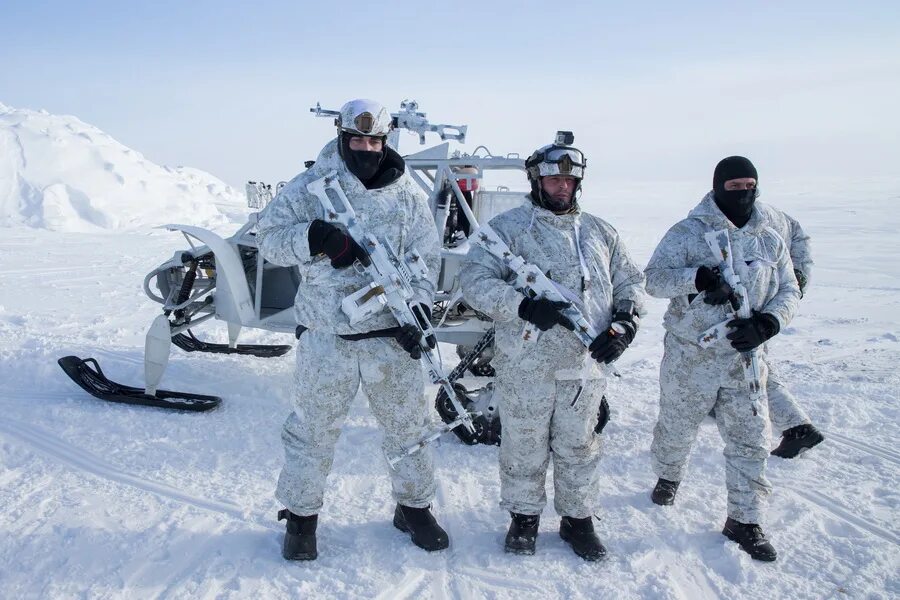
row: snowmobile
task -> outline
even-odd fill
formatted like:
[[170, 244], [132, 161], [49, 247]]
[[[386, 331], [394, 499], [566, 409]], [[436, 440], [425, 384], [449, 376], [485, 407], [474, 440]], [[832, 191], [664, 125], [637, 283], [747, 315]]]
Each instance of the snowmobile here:
[[[173, 344], [185, 352], [206, 352], [271, 357], [285, 355], [291, 345], [249, 345], [236, 343], [243, 327], [294, 334], [298, 327], [293, 314], [294, 300], [300, 280], [299, 269], [271, 264], [258, 251], [255, 232], [259, 212], [253, 212], [240, 229], [227, 239], [200, 227], [172, 224], [163, 227], [183, 234], [190, 248], [180, 250], [146, 275], [142, 286], [148, 298], [162, 305], [162, 313], [150, 324], [145, 343], [145, 385], [143, 389], [118, 384], [105, 376], [96, 360], [70, 356], [59, 359], [60, 366], [83, 389], [103, 400], [187, 410], [207, 410], [219, 405], [221, 398], [159, 389]], [[507, 181], [524, 182], [525, 161], [518, 154], [494, 155], [481, 145], [470, 154], [450, 150], [450, 141], [465, 142], [467, 127], [430, 123], [415, 101], [404, 101], [392, 116], [395, 124], [388, 143], [397, 150], [403, 130], [417, 134], [423, 146], [428, 133], [438, 134], [442, 143], [404, 156], [410, 174], [427, 195], [439, 236], [443, 241], [440, 270], [431, 321], [439, 342], [456, 345], [461, 361], [448, 377], [467, 411], [480, 414], [474, 434], [460, 427], [453, 430], [466, 444], [500, 443], [500, 424], [489, 381], [478, 389], [467, 389], [458, 381], [467, 370], [481, 377], [494, 375], [490, 363], [493, 332], [491, 320], [462, 302], [458, 273], [469, 246], [468, 236], [484, 221], [525, 201], [528, 193], [499, 186], [489, 190], [485, 185], [486, 175], [501, 177], [507, 171]], [[202, 323], [214, 319], [227, 323], [228, 344], [206, 343], [193, 333]], [[274, 198], [272, 186], [253, 180], [246, 185], [248, 207], [260, 211]], [[435, 400], [436, 410], [445, 424], [454, 421], [458, 415], [442, 390]], [[319, 117], [333, 117], [339, 113], [316, 106], [309, 111]], [[275, 185], [275, 196], [286, 182]]]

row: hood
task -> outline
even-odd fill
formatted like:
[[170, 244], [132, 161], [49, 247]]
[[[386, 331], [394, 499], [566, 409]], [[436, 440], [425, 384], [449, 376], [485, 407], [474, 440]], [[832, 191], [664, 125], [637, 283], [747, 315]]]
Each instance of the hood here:
[[581, 215], [581, 209], [577, 204], [574, 211], [562, 214], [557, 214], [550, 210], [536, 204], [529, 198], [529, 201], [522, 204], [522, 207], [526, 210], [529, 220], [528, 230], [535, 220], [541, 220], [553, 226], [566, 228], [570, 227]]
[[[339, 138], [334, 138], [326, 144], [320, 152], [313, 166], [302, 175], [304, 182], [308, 182], [321, 177], [331, 171], [336, 171], [342, 188], [346, 194], [350, 195], [352, 191], [360, 194], [367, 189], [358, 178], [349, 171], [346, 164], [339, 154], [338, 146]], [[393, 179], [387, 183], [378, 187], [382, 189], [388, 188], [400, 181], [405, 169], [405, 163], [396, 151], [391, 150], [386, 156], [382, 164], [392, 168], [396, 170], [399, 162], [399, 171]]]
[[[688, 218], [694, 218], [703, 222], [716, 230], [726, 229], [733, 230], [738, 229], [725, 215], [716, 204], [713, 191], [709, 191], [701, 200], [698, 205], [691, 210], [688, 214]], [[764, 226], [764, 219], [759, 207], [755, 205], [751, 214], [750, 220], [740, 229], [750, 232], [757, 232], [762, 230]]]
[[[365, 190], [366, 188], [358, 178], [350, 172], [346, 164], [340, 155], [338, 147], [339, 139], [335, 138], [326, 144], [320, 152], [312, 168], [308, 171], [313, 179], [320, 177], [332, 170], [339, 172], [339, 179], [343, 188], [347, 192], [351, 189]], [[405, 171], [406, 165], [402, 157], [392, 148], [385, 146], [385, 156], [375, 178], [379, 181], [370, 182], [370, 189], [381, 189], [389, 187], [399, 181]]]

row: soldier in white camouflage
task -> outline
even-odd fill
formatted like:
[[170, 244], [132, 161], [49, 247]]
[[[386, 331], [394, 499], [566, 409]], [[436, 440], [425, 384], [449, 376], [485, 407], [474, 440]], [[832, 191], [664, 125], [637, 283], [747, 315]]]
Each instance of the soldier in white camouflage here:
[[[783, 458], [790, 459], [822, 442], [825, 436], [813, 425], [808, 415], [798, 404], [796, 399], [784, 383], [776, 366], [770, 360], [768, 364], [769, 370], [767, 389], [768, 401], [771, 421], [782, 436], [781, 442], [770, 454]], [[782, 238], [786, 244], [789, 252], [802, 297], [810, 281], [813, 262], [809, 237], [795, 219], [771, 205], [757, 201], [756, 207], [766, 213], [772, 227]]]
[[[414, 248], [424, 258], [430, 276], [413, 281], [416, 298], [412, 309], [428, 320], [439, 266], [439, 241], [425, 195], [406, 172], [404, 160], [385, 141], [391, 127], [391, 116], [383, 106], [371, 100], [353, 100], [343, 106], [336, 121], [339, 136], [325, 146], [312, 167], [289, 182], [260, 215], [257, 238], [261, 254], [273, 264], [298, 267], [301, 278], [295, 302], [295, 314], [299, 325], [293, 398], [294, 408], [282, 428], [285, 462], [275, 494], [285, 507], [278, 518], [288, 520], [282, 554], [289, 560], [311, 560], [317, 557], [316, 537], [317, 519], [342, 422], [360, 386], [384, 434], [382, 451], [392, 456], [421, 440], [430, 423], [420, 362], [420, 331], [411, 325], [402, 328], [387, 310], [352, 326], [342, 310], [340, 301], [369, 283], [367, 276], [351, 266], [356, 260], [366, 261], [366, 252], [341, 228], [326, 221], [319, 200], [307, 190], [307, 184], [334, 170], [363, 228], [402, 255]], [[409, 534], [416, 545], [430, 551], [448, 548], [448, 537], [429, 511], [435, 492], [432, 458], [428, 447], [401, 459], [390, 472], [395, 509], [393, 525]]]
[[[650, 497], [658, 505], [673, 505], [676, 491], [684, 476], [692, 446], [703, 418], [714, 408], [719, 431], [725, 442], [727, 505], [727, 518], [723, 533], [757, 560], [775, 561], [777, 553], [764, 534], [760, 525], [771, 486], [765, 476], [769, 440], [768, 401], [752, 399], [739, 352], [756, 351], [761, 369], [761, 382], [764, 390], [767, 374], [764, 344], [791, 321], [801, 296], [785, 241], [773, 229], [772, 215], [756, 207], [758, 177], [755, 167], [744, 157], [726, 157], [715, 167], [712, 189], [685, 219], [674, 225], [656, 248], [645, 271], [647, 292], [652, 296], [671, 299], [663, 321], [666, 332], [660, 375], [660, 408], [651, 448], [654, 470], [659, 479]], [[740, 299], [716, 267], [717, 262], [703, 237], [706, 232], [728, 230], [734, 267], [747, 290], [753, 316], [731, 319], [727, 339], [704, 349], [697, 343], [701, 332], [727, 319]]]
[[[478, 245], [472, 247], [461, 270], [461, 284], [467, 304], [495, 319], [495, 391], [503, 426], [500, 454], [501, 507], [510, 512], [511, 521], [504, 545], [507, 553], [534, 554], [540, 515], [546, 504], [545, 479], [551, 455], [554, 463], [554, 507], [561, 517], [560, 534], [580, 557], [592, 561], [604, 558], [607, 552], [592, 526], [599, 495], [598, 468], [601, 441], [598, 412], [607, 383], [599, 363], [607, 364], [619, 358], [634, 338], [643, 301], [643, 277], [612, 225], [580, 209], [577, 200], [585, 166], [584, 156], [568, 140], [540, 148], [525, 162], [533, 189], [529, 201], [492, 219], [489, 225], [513, 253], [541, 269], [570, 301], [579, 307], [600, 334], [588, 350], [570, 329], [572, 325], [559, 313], [561, 306], [547, 299], [526, 297], [511, 284], [515, 276], [502, 262]], [[533, 323], [541, 332], [536, 342], [523, 341], [523, 331]]]

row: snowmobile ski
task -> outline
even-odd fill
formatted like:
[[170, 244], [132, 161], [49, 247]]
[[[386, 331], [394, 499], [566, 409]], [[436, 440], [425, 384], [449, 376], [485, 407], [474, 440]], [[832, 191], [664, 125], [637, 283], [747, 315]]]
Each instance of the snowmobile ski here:
[[289, 345], [248, 345], [240, 344], [233, 348], [226, 344], [212, 343], [205, 342], [195, 337], [189, 328], [186, 334], [180, 333], [172, 336], [172, 342], [186, 352], [201, 352], [230, 354], [251, 355], [266, 358], [282, 356], [293, 347]]
[[59, 359], [58, 364], [71, 379], [87, 392], [100, 399], [113, 402], [189, 411], [206, 411], [214, 408], [221, 403], [220, 397], [162, 390], [157, 390], [156, 395], [147, 394], [143, 389], [122, 385], [109, 380], [101, 370], [97, 361], [93, 358], [82, 359], [76, 356], [67, 356]]

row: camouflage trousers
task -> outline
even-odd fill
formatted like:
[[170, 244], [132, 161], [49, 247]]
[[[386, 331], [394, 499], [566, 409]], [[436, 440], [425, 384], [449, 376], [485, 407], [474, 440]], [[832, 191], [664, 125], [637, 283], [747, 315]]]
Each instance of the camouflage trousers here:
[[[767, 402], [752, 402], [736, 354], [702, 349], [671, 334], [666, 334], [660, 373], [660, 407], [651, 447], [653, 468], [657, 477], [678, 482], [684, 478], [691, 449], [701, 423], [714, 407], [719, 434], [725, 442], [726, 479], [728, 516], [742, 523], [761, 523], [766, 500], [771, 491], [771, 485], [765, 476], [766, 462], [769, 452], [769, 427]], [[767, 372], [763, 352], [759, 352], [764, 386]]]
[[786, 430], [800, 425], [812, 423], [809, 416], [797, 403], [796, 399], [790, 391], [782, 382], [780, 374], [777, 369], [770, 361], [768, 365], [769, 370], [767, 387], [768, 405], [770, 417], [774, 426], [774, 434], [779, 435]]
[[559, 515], [582, 518], [595, 514], [599, 489], [600, 436], [593, 431], [597, 425], [600, 402], [606, 387], [605, 379], [571, 380], [557, 381], [552, 375], [534, 378], [535, 373], [524, 373], [518, 369], [504, 369], [498, 366], [496, 389], [499, 398], [501, 420], [503, 429], [499, 460], [501, 489], [501, 508], [511, 512], [532, 515], [540, 514], [547, 503], [545, 481], [551, 455], [553, 460], [554, 507]]
[[[322, 506], [327, 476], [332, 466], [335, 445], [340, 434], [340, 428], [360, 387], [367, 397], [371, 411], [383, 431], [382, 451], [391, 456], [419, 441], [430, 425], [420, 362], [411, 359], [391, 338], [380, 338], [348, 342], [332, 334], [307, 330], [301, 336], [296, 347], [296, 368], [294, 380], [294, 411], [288, 416], [282, 431], [285, 459], [276, 490], [276, 498], [293, 513], [300, 515], [318, 514]], [[419, 508], [428, 506], [432, 501], [435, 491], [432, 456], [428, 447], [401, 460], [390, 472], [393, 500], [404, 505]]]

